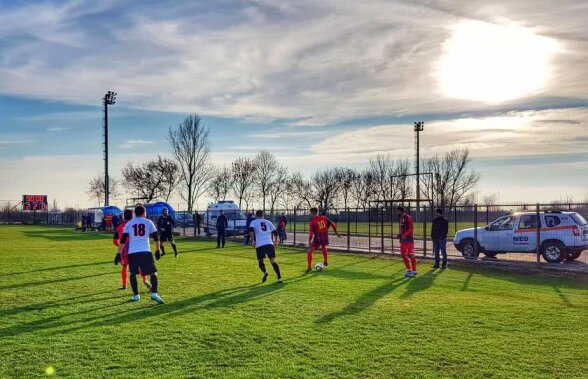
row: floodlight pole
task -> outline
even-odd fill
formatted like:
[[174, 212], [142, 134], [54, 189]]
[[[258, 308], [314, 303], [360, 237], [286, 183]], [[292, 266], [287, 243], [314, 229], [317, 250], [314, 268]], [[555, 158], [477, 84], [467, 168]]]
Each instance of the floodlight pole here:
[[116, 92], [108, 91], [105, 95], [103, 99], [104, 111], [104, 130], [103, 134], [104, 138], [104, 154], [105, 172], [104, 185], [105, 197], [104, 206], [109, 206], [109, 180], [108, 157], [108, 105], [114, 105], [116, 98]]
[[424, 122], [414, 122], [415, 140], [415, 167], [417, 180], [416, 185], [416, 200], [417, 218], [418, 222], [418, 216], [420, 212], [420, 134], [424, 129]]

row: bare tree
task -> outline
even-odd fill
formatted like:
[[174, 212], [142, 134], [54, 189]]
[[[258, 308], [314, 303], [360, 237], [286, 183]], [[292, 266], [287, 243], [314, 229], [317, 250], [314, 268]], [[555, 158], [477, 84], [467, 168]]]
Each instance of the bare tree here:
[[279, 200], [284, 197], [287, 193], [287, 182], [289, 178], [289, 172], [287, 167], [278, 164], [273, 180], [270, 184], [268, 188], [268, 196], [269, 206], [272, 214], [274, 213], [275, 207]]
[[468, 169], [468, 166], [471, 161], [469, 157], [469, 150], [465, 149], [455, 149], [442, 156], [437, 155], [424, 161], [423, 166], [425, 170], [433, 174], [433, 178], [426, 176], [422, 178], [423, 183], [427, 193], [433, 193], [433, 200], [436, 205], [444, 208], [454, 206], [466, 198], [479, 182], [480, 176], [474, 169]]
[[257, 154], [255, 161], [256, 168], [255, 175], [255, 182], [258, 190], [262, 197], [262, 209], [265, 210], [266, 206], [266, 202], [270, 188], [276, 180], [277, 171], [279, 170], [280, 165], [275, 156], [267, 151], [262, 151]]
[[139, 164], [128, 162], [121, 170], [123, 186], [131, 193], [135, 196], [142, 198], [147, 202], [160, 198], [169, 198], [175, 187], [177, 175], [176, 175], [178, 168], [176, 163], [169, 159], [158, 156], [158, 159]]
[[313, 199], [326, 214], [329, 208], [333, 206], [340, 189], [339, 171], [334, 168], [329, 168], [327, 169], [318, 171], [313, 174], [311, 178], [311, 183], [313, 190]]
[[[391, 199], [408, 199], [414, 196], [416, 189], [412, 185], [413, 181], [409, 179], [411, 177], [410, 172], [410, 162], [406, 159], [397, 160], [393, 172], [391, 183]], [[428, 198], [429, 196], [424, 197]]]
[[231, 169], [232, 169], [232, 190], [238, 201], [240, 209], [242, 207], [243, 203], [254, 184], [254, 180], [256, 169], [256, 161], [253, 159], [245, 157], [241, 157], [233, 161]]
[[211, 173], [209, 167], [210, 149], [209, 132], [198, 115], [190, 115], [174, 130], [170, 128], [168, 138], [174, 155], [179, 164], [181, 173], [181, 179], [184, 189], [180, 194], [187, 203], [189, 213], [193, 210], [194, 204], [201, 195], [206, 192]]
[[290, 177], [288, 181], [289, 189], [291, 195], [295, 200], [294, 208], [297, 208], [303, 204], [309, 207], [312, 207], [313, 201], [313, 193], [312, 184], [299, 172], [294, 172]]
[[395, 162], [389, 154], [379, 154], [369, 160], [369, 169], [372, 173], [373, 183], [375, 187], [375, 195], [380, 199], [395, 199], [395, 195], [392, 188], [393, 175], [395, 175]]
[[376, 192], [374, 181], [374, 176], [372, 170], [368, 169], [363, 170], [365, 171], [359, 172], [352, 184], [352, 188], [351, 195], [355, 203], [358, 208], [365, 208], [369, 207], [369, 202], [374, 196]]
[[213, 169], [213, 173], [209, 183], [208, 190], [209, 195], [216, 201], [226, 200], [228, 194], [231, 188], [232, 173], [230, 169], [226, 167], [219, 168]]
[[344, 208], [347, 209], [349, 202], [351, 199], [351, 195], [353, 191], [353, 184], [357, 179], [359, 175], [356, 171], [350, 168], [343, 167], [338, 169], [338, 176], [340, 192], [340, 195], [343, 201]]
[[[89, 185], [86, 192], [91, 200], [95, 200], [100, 207], [104, 202], [105, 198], [105, 187], [104, 176], [101, 172], [90, 179]], [[110, 196], [114, 199], [120, 198], [121, 194], [119, 183], [118, 179], [114, 177], [109, 177], [109, 190]]]
[[490, 211], [496, 211], [497, 209], [498, 198], [497, 194], [493, 193], [495, 194], [490, 194], [483, 197], [482, 200], [483, 205], [486, 206], [487, 210]]

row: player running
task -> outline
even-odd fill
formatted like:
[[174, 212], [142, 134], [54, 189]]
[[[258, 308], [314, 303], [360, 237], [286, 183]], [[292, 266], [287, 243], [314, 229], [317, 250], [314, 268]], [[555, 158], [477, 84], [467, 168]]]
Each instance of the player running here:
[[320, 248], [322, 249], [323, 261], [324, 266], [328, 266], [328, 252], [327, 247], [329, 244], [329, 238], [328, 234], [330, 226], [338, 237], [341, 235], [337, 232], [336, 224], [325, 216], [318, 216], [318, 209], [314, 207], [310, 209], [311, 219], [309, 226], [309, 249], [307, 255], [308, 266], [306, 272], [307, 273], [312, 272], [312, 263], [313, 259], [312, 256], [314, 251]]
[[278, 245], [278, 233], [273, 223], [263, 218], [264, 213], [259, 209], [256, 213], [256, 219], [251, 222], [249, 230], [252, 245], [256, 247], [257, 256], [259, 267], [263, 274], [262, 282], [266, 281], [269, 274], [266, 269], [264, 261], [265, 257], [268, 257], [277, 276], [278, 283], [282, 283], [280, 269], [275, 259], [276, 254], [275, 251]]
[[405, 213], [404, 207], [400, 206], [396, 208], [400, 221], [400, 233], [398, 236], [400, 243], [401, 255], [404, 261], [407, 271], [404, 277], [413, 277], [417, 275], [416, 266], [417, 262], [414, 253], [414, 224], [411, 216]]
[[172, 217], [169, 216], [169, 212], [167, 208], [163, 208], [163, 215], [158, 218], [157, 224], [157, 228], [159, 232], [160, 238], [161, 256], [166, 255], [164, 246], [164, 242], [168, 242], [169, 241], [174, 251], [174, 255], [177, 259], [178, 254], [175, 242], [173, 237], [173, 233], [175, 226], [175, 222]]
[[[122, 264], [121, 277], [122, 275], [122, 285], [121, 290], [127, 290], [128, 263], [128, 242], [124, 247], [122, 253], [117, 253], [114, 261], [115, 265]], [[113, 242], [118, 248], [120, 245], [120, 240], [122, 239], [123, 231], [125, 226], [128, 221], [132, 220], [133, 216], [132, 210], [128, 209], [124, 211], [124, 220], [118, 224], [115, 232], [113, 238]], [[142, 276], [143, 282], [148, 289], [151, 289], [151, 285], [147, 279], [147, 275], [143, 275], [140, 271], [140, 275]]]
[[161, 304], [165, 303], [157, 293], [158, 285], [157, 271], [151, 251], [150, 242], [150, 236], [155, 241], [156, 249], [155, 255], [158, 260], [160, 257], [160, 244], [157, 229], [152, 221], [145, 218], [145, 207], [140, 204], [135, 207], [135, 218], [127, 222], [123, 230], [123, 234], [120, 242], [119, 253], [121, 253], [128, 240], [128, 257], [131, 274], [130, 281], [134, 296], [131, 301], [140, 301], [136, 276], [140, 272], [146, 275], [150, 275], [151, 283], [151, 299]]

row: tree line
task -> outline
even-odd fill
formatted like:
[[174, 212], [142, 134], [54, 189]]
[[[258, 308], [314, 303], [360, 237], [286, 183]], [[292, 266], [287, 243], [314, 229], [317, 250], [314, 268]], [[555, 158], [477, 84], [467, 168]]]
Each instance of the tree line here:
[[[120, 179], [112, 178], [110, 192], [115, 198], [120, 196], [122, 187], [135, 198], [148, 202], [159, 199], [167, 201], [176, 193], [186, 202], [188, 211], [193, 211], [197, 200], [206, 195], [214, 201], [229, 199], [235, 200], [241, 209], [259, 208], [269, 210], [316, 206], [326, 209], [333, 208], [368, 208], [373, 200], [402, 200], [416, 197], [416, 189], [411, 162], [406, 159], [394, 159], [390, 154], [378, 154], [371, 158], [365, 168], [333, 167], [318, 170], [308, 177], [300, 172], [291, 170], [268, 151], [261, 151], [253, 157], [238, 157], [230, 165], [218, 166], [211, 162], [211, 143], [209, 139], [209, 130], [197, 115], [190, 115], [175, 128], [170, 128], [167, 136], [173, 158], [157, 157], [145, 163], [128, 162], [122, 169]], [[439, 207], [450, 207], [460, 204], [471, 203], [475, 188], [480, 178], [479, 173], [470, 168], [471, 158], [467, 149], [455, 149], [444, 154], [436, 155], [421, 161], [420, 196], [423, 201]], [[88, 195], [100, 203], [104, 198], [104, 183], [102, 175], [97, 175], [89, 182]]]

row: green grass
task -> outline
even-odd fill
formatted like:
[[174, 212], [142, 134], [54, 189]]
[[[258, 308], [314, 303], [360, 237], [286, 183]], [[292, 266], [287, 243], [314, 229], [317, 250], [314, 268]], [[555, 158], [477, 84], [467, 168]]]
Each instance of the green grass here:
[[404, 280], [401, 261], [353, 255], [332, 255], [328, 270], [304, 276], [305, 253], [294, 250], [279, 249], [278, 258], [286, 281], [283, 285], [276, 284], [274, 275], [262, 286], [253, 249], [233, 245], [222, 251], [212, 249], [213, 243], [179, 239], [180, 259], [167, 256], [158, 262], [161, 294], [168, 304], [155, 306], [143, 291], [143, 301], [129, 304], [130, 292], [117, 291], [120, 270], [112, 264], [114, 248], [108, 235], [75, 233], [63, 228], [0, 226], [0, 342], [0, 377], [43, 378], [46, 368], [54, 368], [56, 377], [103, 378], [131, 377], [258, 378], [411, 378], [416, 377], [495, 378], [585, 378], [588, 371], [588, 283], [582, 279], [528, 275], [456, 267], [443, 272], [430, 270], [428, 263], [421, 265], [419, 278]]

